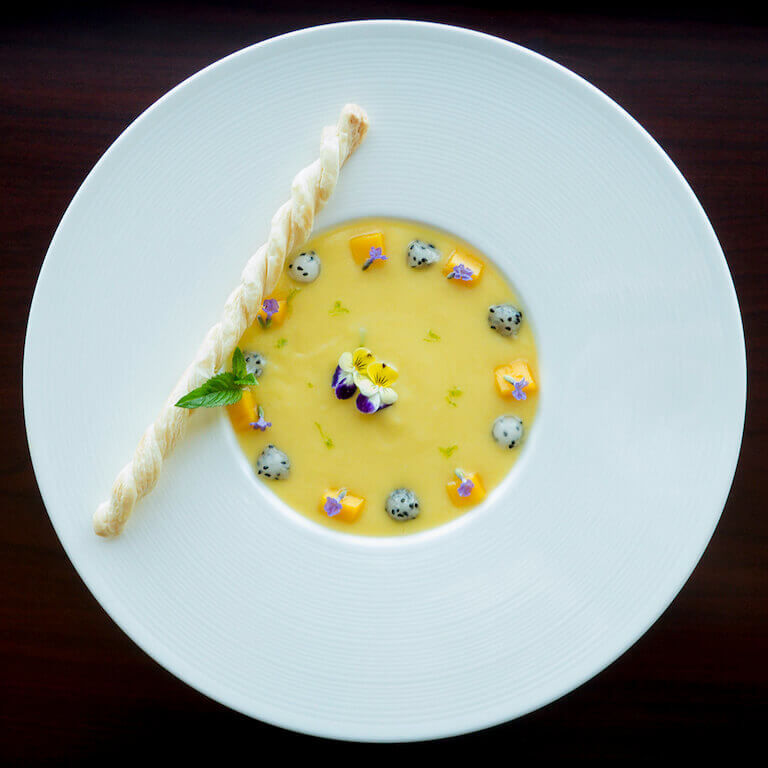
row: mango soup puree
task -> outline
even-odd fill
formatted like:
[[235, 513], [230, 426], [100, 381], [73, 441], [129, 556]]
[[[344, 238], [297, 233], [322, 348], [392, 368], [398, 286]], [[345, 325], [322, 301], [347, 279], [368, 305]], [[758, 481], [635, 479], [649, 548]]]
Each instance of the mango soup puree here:
[[239, 345], [259, 384], [246, 390], [240, 402], [227, 408], [240, 444], [259, 478], [290, 507], [315, 522], [340, 532], [376, 536], [403, 535], [422, 531], [450, 521], [476, 505], [504, 478], [518, 457], [535, 419], [539, 386], [535, 339], [514, 290], [486, 256], [449, 234], [413, 222], [371, 218], [348, 223], [318, 235], [288, 259], [286, 273]]

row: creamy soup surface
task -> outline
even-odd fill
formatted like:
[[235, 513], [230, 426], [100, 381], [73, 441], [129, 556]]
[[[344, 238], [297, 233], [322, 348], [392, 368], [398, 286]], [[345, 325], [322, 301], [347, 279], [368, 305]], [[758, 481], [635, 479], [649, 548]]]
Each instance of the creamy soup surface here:
[[[480, 488], [464, 499], [446, 489], [458, 474], [478, 480], [487, 495], [499, 484], [517, 460], [534, 425], [540, 383], [534, 338], [526, 311], [512, 287], [487, 256], [451, 235], [411, 221], [368, 219], [347, 223], [313, 237], [299, 252], [315, 251], [322, 265], [318, 278], [312, 283], [295, 282], [286, 271], [272, 296], [283, 302], [267, 328], [257, 322], [241, 337], [240, 348], [245, 352], [260, 352], [266, 360], [258, 386], [251, 388], [252, 404], [262, 407], [264, 420], [272, 425], [263, 431], [248, 425], [234, 406], [229, 409], [240, 445], [252, 467], [263, 448], [272, 443], [290, 459], [290, 473], [281, 480], [259, 478], [291, 508], [316, 523], [344, 533], [377, 536], [402, 536], [442, 525], [483, 502]], [[393, 387], [399, 397], [394, 404], [370, 415], [358, 411], [355, 398], [338, 400], [330, 383], [341, 355], [362, 346], [399, 371]], [[494, 370], [519, 359], [527, 363], [534, 384], [523, 389], [525, 399], [500, 393]], [[516, 336], [503, 336], [489, 326], [489, 306], [510, 303], [524, 313]], [[365, 271], [353, 257], [350, 242], [355, 235], [382, 233], [382, 256]], [[392, 519], [384, 507], [389, 494], [397, 488], [411, 489], [418, 499], [418, 517], [404, 521]], [[525, 436], [511, 449], [501, 446], [491, 433], [494, 420], [509, 413], [522, 419]], [[483, 263], [479, 280], [447, 279], [444, 266], [455, 250]], [[355, 519], [325, 512], [325, 491], [344, 489], [350, 498], [365, 500]], [[433, 245], [440, 254], [439, 262], [415, 268], [406, 263], [408, 246], [414, 239]]]

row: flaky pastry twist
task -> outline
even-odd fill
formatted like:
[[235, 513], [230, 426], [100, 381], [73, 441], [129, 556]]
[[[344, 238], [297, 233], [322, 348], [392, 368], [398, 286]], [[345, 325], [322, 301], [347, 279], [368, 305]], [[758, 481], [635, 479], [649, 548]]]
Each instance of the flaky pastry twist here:
[[319, 159], [299, 172], [293, 180], [290, 200], [283, 204], [273, 217], [267, 242], [256, 251], [244, 268], [240, 283], [227, 299], [221, 318], [208, 332], [194, 359], [171, 392], [160, 414], [144, 433], [130, 461], [118, 474], [108, 500], [100, 504], [93, 517], [93, 527], [98, 536], [115, 537], [122, 531], [137, 501], [149, 493], [157, 483], [163, 463], [183, 435], [192, 412], [174, 405], [183, 395], [200, 386], [227, 364], [242, 334], [253, 323], [265, 297], [273, 290], [282, 272], [286, 255], [308, 240], [316, 215], [327, 202], [337, 183], [341, 167], [362, 142], [368, 127], [368, 118], [363, 108], [350, 104], [342, 109], [337, 125], [323, 129]]

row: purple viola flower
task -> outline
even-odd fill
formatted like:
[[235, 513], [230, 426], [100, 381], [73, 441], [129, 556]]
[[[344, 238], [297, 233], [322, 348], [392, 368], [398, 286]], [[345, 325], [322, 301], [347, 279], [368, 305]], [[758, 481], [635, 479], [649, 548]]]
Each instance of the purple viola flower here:
[[347, 399], [353, 396], [357, 390], [352, 373], [344, 371], [341, 367], [337, 365], [332, 380], [332, 386], [338, 399]]
[[462, 263], [460, 263], [455, 266], [447, 276], [448, 279], [457, 279], [463, 281], [471, 281], [472, 277], [474, 273], [473, 270]]
[[527, 399], [527, 395], [524, 390], [529, 383], [524, 377], [518, 380], [513, 379], [511, 376], [504, 376], [505, 380], [512, 384], [514, 389], [513, 388], [512, 396], [519, 401], [523, 401]]
[[334, 516], [340, 513], [342, 509], [341, 501], [346, 494], [346, 489], [342, 489], [336, 497], [330, 496], [326, 500], [323, 508], [329, 517]]
[[250, 426], [263, 432], [268, 428], [272, 426], [272, 423], [265, 420], [263, 408], [259, 405], [258, 412], [258, 420], [255, 422], [251, 422]]
[[358, 411], [365, 414], [371, 414], [380, 409], [376, 402], [371, 398], [360, 393], [356, 399], [356, 406]]
[[364, 263], [362, 267], [363, 270], [367, 270], [375, 261], [379, 260], [383, 261], [387, 260], [387, 256], [382, 254], [382, 249], [377, 247], [371, 247], [369, 254], [369, 256]]

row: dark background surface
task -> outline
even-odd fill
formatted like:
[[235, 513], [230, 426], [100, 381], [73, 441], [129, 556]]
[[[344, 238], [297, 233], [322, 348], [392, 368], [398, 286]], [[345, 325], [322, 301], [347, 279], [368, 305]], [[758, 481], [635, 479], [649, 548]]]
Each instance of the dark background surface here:
[[[153, 762], [161, 751], [176, 759], [241, 752], [239, 760], [260, 760], [266, 746], [280, 749], [273, 759], [302, 759], [295, 749], [309, 747], [312, 759], [339, 744], [292, 734], [243, 717], [196, 693], [154, 663], [117, 628], [84, 587], [59, 545], [40, 498], [28, 456], [22, 415], [21, 366], [26, 319], [38, 271], [60, 217], [89, 170], [118, 135], [138, 114], [174, 85], [215, 60], [251, 43], [298, 28], [350, 18], [402, 17], [459, 24], [510, 39], [551, 58], [591, 81], [630, 112], [658, 141], [692, 185], [719, 236], [737, 287], [745, 327], [749, 372], [747, 420], [741, 459], [723, 518], [698, 568], [671, 607], [640, 641], [608, 669], [566, 697], [529, 716], [484, 732], [431, 744], [427, 747], [498, 760], [567, 758], [662, 759], [673, 751], [690, 758], [722, 750], [736, 762], [768, 722], [768, 515], [768, 354], [768, 29], [764, 19], [731, 6], [709, 16], [700, 9], [697, 16], [646, 9], [644, 16], [590, 11], [492, 11], [441, 4], [361, 4], [326, 7], [318, 5], [268, 7], [258, 3], [221, 7], [193, 4], [62, 8], [50, 16], [30, 5], [0, 23], [0, 510], [0, 764], [117, 757], [132, 751]], [[374, 747], [399, 759], [423, 746]], [[728, 384], [727, 370], [713, 384], [713, 408], [717, 408], [717, 389]]]

